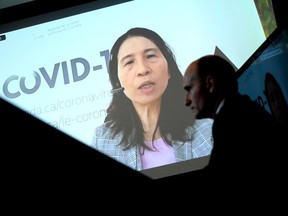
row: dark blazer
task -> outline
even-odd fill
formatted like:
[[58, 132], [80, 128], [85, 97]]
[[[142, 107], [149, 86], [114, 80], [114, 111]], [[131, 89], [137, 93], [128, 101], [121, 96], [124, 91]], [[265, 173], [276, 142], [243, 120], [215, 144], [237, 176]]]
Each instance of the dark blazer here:
[[284, 159], [283, 154], [285, 146], [288, 144], [287, 139], [284, 139], [283, 131], [275, 120], [265, 109], [245, 95], [238, 94], [226, 98], [223, 106], [219, 112], [215, 117], [212, 129], [214, 144], [211, 155], [209, 164], [206, 168], [211, 173], [215, 173], [214, 177], [225, 179], [227, 181], [240, 181], [255, 185], [277, 176], [282, 176]]

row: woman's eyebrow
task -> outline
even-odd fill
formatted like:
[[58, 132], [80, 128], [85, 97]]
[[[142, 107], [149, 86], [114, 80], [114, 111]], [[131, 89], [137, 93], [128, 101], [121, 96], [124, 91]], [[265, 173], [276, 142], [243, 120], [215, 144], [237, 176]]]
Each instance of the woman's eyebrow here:
[[131, 54], [129, 54], [125, 56], [120, 59], [121, 64], [124, 60], [125, 62], [125, 59], [130, 58], [134, 55]]
[[144, 53], [146, 53], [150, 51], [158, 52], [160, 50], [156, 48], [148, 48], [144, 50]]
[[[145, 53], [152, 51], [157, 52], [161, 51], [157, 48], [148, 48], [144, 50], [144, 54]], [[120, 59], [121, 64], [124, 60], [125, 62], [125, 59], [130, 58], [134, 55], [133, 54], [129, 54], [125, 56]]]

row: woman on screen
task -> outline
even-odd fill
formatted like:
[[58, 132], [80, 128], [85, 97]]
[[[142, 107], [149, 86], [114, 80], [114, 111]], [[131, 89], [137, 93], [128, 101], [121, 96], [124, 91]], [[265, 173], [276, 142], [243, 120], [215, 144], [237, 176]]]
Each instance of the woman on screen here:
[[265, 88], [264, 93], [267, 99], [268, 105], [270, 109], [270, 111], [273, 117], [283, 126], [287, 129], [288, 129], [288, 105], [285, 98], [284, 93], [281, 88], [278, 82], [272, 73], [267, 72], [265, 75], [265, 79], [264, 82]]
[[110, 53], [109, 68], [109, 76], [112, 87], [112, 99], [107, 111], [107, 115], [103, 124], [96, 128], [92, 143], [92, 146], [103, 153], [135, 170], [142, 170], [209, 155], [213, 146], [211, 129], [213, 120], [209, 119], [196, 120], [190, 110], [187, 109], [183, 103], [183, 99], [185, 95], [183, 88], [183, 76], [180, 71], [175, 60], [174, 55], [165, 41], [154, 31], [144, 28], [132, 28], [117, 39], [112, 48]]

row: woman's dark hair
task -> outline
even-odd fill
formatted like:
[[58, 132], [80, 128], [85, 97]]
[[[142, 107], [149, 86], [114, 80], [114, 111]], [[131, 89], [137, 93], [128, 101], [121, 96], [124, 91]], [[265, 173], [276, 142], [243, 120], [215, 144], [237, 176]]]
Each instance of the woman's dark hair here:
[[[140, 36], [144, 37], [152, 41], [160, 50], [167, 61], [170, 77], [167, 88], [162, 96], [160, 114], [158, 121], [158, 125], [162, 138], [170, 145], [172, 140], [181, 140], [185, 141], [189, 138], [186, 133], [185, 129], [194, 122], [191, 114], [192, 112], [185, 106], [184, 101], [185, 92], [183, 88], [183, 76], [178, 67], [174, 55], [166, 42], [154, 31], [144, 28], [132, 28], [117, 39], [110, 52], [109, 69], [108, 71], [111, 84], [113, 89], [121, 88], [118, 76], [118, 60], [117, 58], [120, 46], [128, 37]], [[125, 150], [136, 145], [142, 146], [146, 148], [144, 141], [144, 130], [140, 119], [130, 99], [122, 92], [113, 94], [111, 102], [107, 110], [107, 115], [105, 119], [106, 125], [113, 130], [113, 138], [118, 132], [123, 132], [124, 136], [120, 144]], [[157, 128], [155, 128], [155, 133]]]

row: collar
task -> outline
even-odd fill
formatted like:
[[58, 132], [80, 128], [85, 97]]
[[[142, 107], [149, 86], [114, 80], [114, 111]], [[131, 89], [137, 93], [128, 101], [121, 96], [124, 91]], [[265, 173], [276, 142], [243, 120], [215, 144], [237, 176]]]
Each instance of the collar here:
[[215, 116], [216, 115], [220, 112], [220, 111], [224, 104], [225, 99], [222, 99], [222, 100], [218, 106], [216, 110]]

